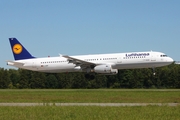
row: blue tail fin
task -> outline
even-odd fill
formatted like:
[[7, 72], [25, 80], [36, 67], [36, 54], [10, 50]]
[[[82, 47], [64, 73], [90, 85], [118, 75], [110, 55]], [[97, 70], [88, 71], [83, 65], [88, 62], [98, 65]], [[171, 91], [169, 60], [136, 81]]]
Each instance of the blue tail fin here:
[[11, 46], [15, 61], [16, 60], [27, 59], [36, 58], [32, 56], [24, 47], [16, 38], [9, 38], [9, 39]]

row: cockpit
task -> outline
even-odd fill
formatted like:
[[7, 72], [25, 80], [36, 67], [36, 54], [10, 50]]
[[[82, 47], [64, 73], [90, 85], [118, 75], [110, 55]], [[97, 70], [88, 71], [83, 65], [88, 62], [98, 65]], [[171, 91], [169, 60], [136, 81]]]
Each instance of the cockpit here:
[[160, 57], [167, 57], [167, 55], [160, 55]]

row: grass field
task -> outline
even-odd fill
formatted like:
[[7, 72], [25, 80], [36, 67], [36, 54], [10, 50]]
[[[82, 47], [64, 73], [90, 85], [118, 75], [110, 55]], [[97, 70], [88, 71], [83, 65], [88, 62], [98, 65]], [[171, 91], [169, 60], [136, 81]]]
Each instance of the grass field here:
[[3, 120], [179, 120], [180, 118], [180, 106], [173, 107], [163, 106], [156, 106], [136, 107], [108, 107], [88, 106], [68, 106], [64, 107], [50, 106], [38, 106], [34, 107], [30, 106], [32, 107], [0, 107], [0, 119]]
[[[60, 120], [58, 119], [66, 120], [90, 120], [94, 119], [99, 120], [180, 120], [180, 106], [153, 106], [149, 105], [149, 106], [118, 107], [102, 106], [27, 106], [0, 106], [0, 120]], [[174, 89], [160, 89], [162, 90], [154, 89], [119, 89], [86, 89], [56, 90], [43, 89], [37, 90], [38, 89], [32, 90], [27, 89], [19, 90], [10, 90], [4, 89], [6, 90], [0, 90], [0, 103], [29, 103], [27, 102], [34, 103], [180, 103], [180, 90], [178, 89], [172, 90]]]
[[161, 90], [155, 89], [129, 89], [121, 89], [123, 90], [115, 89], [82, 89], [58, 90], [41, 89], [37, 90], [38, 89], [31, 90], [27, 89], [19, 90], [9, 90], [5, 89], [7, 90], [0, 90], [0, 102], [3, 103], [17, 102], [22, 103], [20, 102], [28, 103], [26, 102], [56, 103], [180, 103], [180, 90], [178, 89], [159, 89]]

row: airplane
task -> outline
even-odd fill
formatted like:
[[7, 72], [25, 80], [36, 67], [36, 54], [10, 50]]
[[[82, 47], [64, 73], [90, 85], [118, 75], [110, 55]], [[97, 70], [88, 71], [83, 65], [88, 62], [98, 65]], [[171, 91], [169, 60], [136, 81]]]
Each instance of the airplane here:
[[19, 68], [35, 71], [50, 73], [73, 72], [84, 72], [86, 73], [86, 77], [95, 73], [99, 74], [108, 75], [114, 75], [118, 73], [118, 69], [125, 69], [146, 68], [152, 68], [164, 66], [171, 64], [173, 61], [173, 59], [169, 57], [165, 54], [161, 52], [150, 51], [140, 52], [117, 53], [109, 54], [101, 54], [85, 55], [71, 56], [65, 55], [61, 55], [57, 57], [49, 57], [39, 58], [32, 56], [20, 42], [15, 38], [9, 38], [9, 40], [15, 60], [11, 61], [6, 61], [8, 65], [13, 66]]

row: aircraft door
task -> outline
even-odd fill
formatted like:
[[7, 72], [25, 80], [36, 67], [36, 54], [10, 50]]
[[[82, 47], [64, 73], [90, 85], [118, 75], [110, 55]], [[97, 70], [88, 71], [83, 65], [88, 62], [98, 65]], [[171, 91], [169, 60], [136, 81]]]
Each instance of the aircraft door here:
[[33, 60], [32, 68], [37, 68], [36, 62], [34, 61]]
[[156, 61], [156, 55], [151, 55], [151, 61]]
[[122, 61], [121, 57], [118, 57], [117, 59], [117, 63], [122, 63]]

